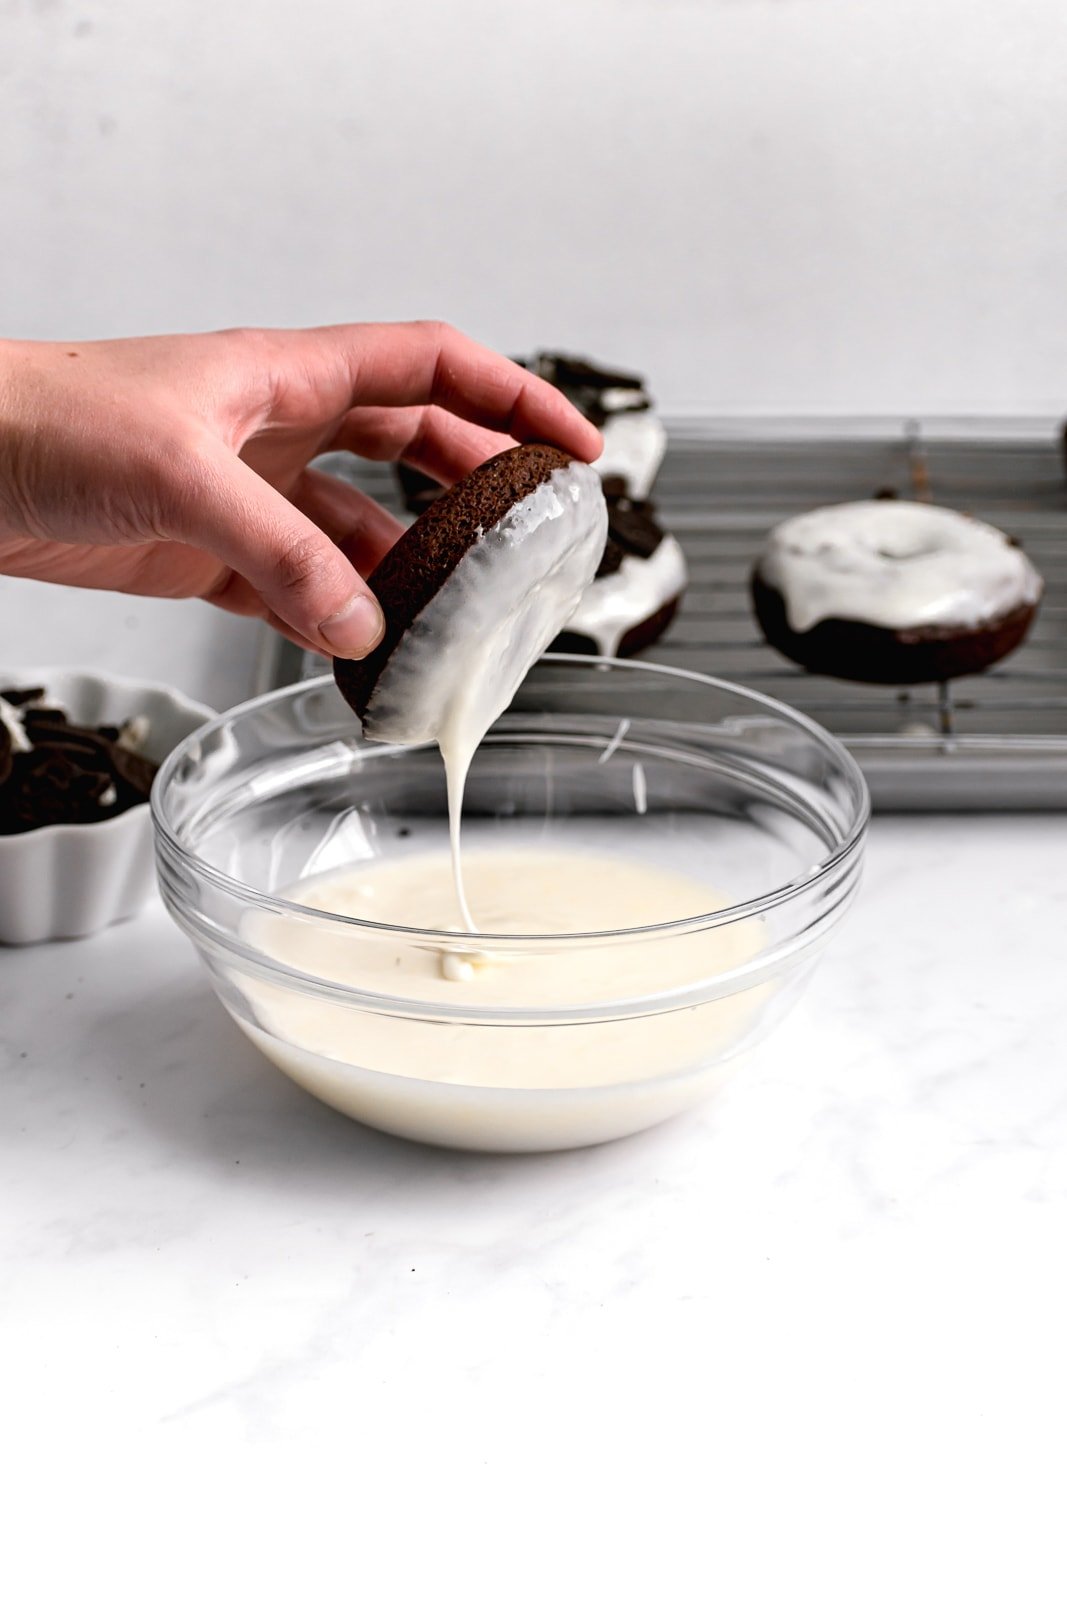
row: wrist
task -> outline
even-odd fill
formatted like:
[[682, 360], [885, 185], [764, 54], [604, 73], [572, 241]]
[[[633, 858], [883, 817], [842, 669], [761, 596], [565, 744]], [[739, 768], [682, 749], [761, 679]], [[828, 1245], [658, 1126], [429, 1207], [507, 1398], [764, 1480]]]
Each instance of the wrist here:
[[33, 479], [32, 460], [39, 431], [34, 421], [34, 343], [0, 338], [0, 530], [24, 536], [32, 530], [30, 485]]

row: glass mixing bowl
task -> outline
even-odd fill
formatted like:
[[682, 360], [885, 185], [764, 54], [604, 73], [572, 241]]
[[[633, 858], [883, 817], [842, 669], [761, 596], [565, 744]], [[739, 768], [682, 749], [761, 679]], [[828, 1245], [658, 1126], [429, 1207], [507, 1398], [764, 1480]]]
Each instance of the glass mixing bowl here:
[[446, 928], [402, 927], [295, 904], [305, 880], [346, 867], [448, 848], [444, 770], [436, 747], [397, 748], [366, 741], [330, 678], [317, 679], [252, 700], [194, 732], [165, 762], [152, 793], [158, 868], [164, 902], [201, 955], [222, 1004], [261, 1051], [311, 1093], [368, 1125], [425, 1142], [482, 1150], [541, 1150], [600, 1142], [651, 1126], [703, 1098], [790, 1006], [857, 890], [869, 806], [863, 776], [846, 750], [817, 725], [768, 697], [703, 676], [644, 664], [557, 656], [541, 662], [475, 754], [462, 821], [465, 853], [512, 845], [550, 852], [590, 851], [628, 865], [672, 869], [707, 892], [706, 910], [672, 922], [565, 934], [538, 932], [534, 907], [528, 933], [478, 935], [480, 959], [537, 964], [536, 1003], [492, 1009], [475, 983], [441, 983], [431, 999], [412, 996], [399, 976], [414, 951], [468, 960], [472, 937]]

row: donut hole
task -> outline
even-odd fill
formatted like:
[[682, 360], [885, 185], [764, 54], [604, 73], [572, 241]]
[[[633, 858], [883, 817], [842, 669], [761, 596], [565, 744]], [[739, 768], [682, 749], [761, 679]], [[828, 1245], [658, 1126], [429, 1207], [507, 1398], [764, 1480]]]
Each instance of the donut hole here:
[[944, 544], [931, 539], [928, 539], [906, 548], [879, 546], [875, 548], [875, 553], [879, 558], [898, 563], [939, 556], [945, 553], [946, 548]]

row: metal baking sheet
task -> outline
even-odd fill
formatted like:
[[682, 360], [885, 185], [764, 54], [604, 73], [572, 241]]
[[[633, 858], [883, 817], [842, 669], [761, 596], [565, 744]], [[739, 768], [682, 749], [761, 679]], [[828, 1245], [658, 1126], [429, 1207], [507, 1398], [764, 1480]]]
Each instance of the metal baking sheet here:
[[[1067, 485], [1053, 425], [912, 423], [772, 424], [757, 433], [749, 423], [676, 423], [655, 495], [661, 522], [684, 546], [692, 575], [679, 616], [643, 659], [702, 672], [757, 688], [806, 712], [846, 742], [865, 770], [877, 808], [912, 810], [1058, 809], [1067, 807]], [[901, 691], [818, 678], [792, 666], [764, 643], [747, 600], [750, 568], [771, 525], [815, 505], [869, 497], [881, 489], [973, 512], [1022, 540], [1046, 582], [1045, 598], [1028, 642], [1013, 656], [984, 675]], [[280, 642], [265, 647], [259, 678], [264, 689], [322, 670], [321, 663]], [[329, 457], [323, 463], [398, 510], [391, 472], [347, 457]]]

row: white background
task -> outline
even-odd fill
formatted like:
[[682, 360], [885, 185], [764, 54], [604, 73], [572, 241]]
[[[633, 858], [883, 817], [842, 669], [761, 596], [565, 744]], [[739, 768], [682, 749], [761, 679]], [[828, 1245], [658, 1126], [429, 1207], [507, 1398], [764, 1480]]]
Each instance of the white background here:
[[[1063, 1595], [1067, 1165], [1062, 963], [1067, 855], [1061, 818], [877, 819], [865, 894], [793, 1023], [709, 1110], [626, 1145], [515, 1164], [424, 1153], [359, 1130], [295, 1090], [234, 1035], [161, 908], [97, 941], [5, 954], [0, 1009], [0, 1249], [5, 1575], [19, 1598], [79, 1592], [99, 1570], [115, 1596], [413, 1594], [463, 1587], [470, 1596], [597, 1595], [1050, 1600]], [[1067, 410], [1065, 0], [505, 0], [435, 5], [202, 0], [0, 0], [0, 324], [13, 333], [74, 336], [228, 323], [441, 313], [508, 349], [557, 340], [645, 367], [669, 411], [1045, 412]], [[88, 662], [167, 678], [222, 705], [244, 690], [255, 629], [207, 610], [0, 581], [0, 660]]]
[[[1067, 408], [1067, 9], [1062, 0], [476, 0], [0, 0], [0, 333], [71, 338], [228, 325], [441, 315], [507, 351], [557, 343], [645, 370], [665, 411], [726, 415], [1001, 414], [1051, 418]], [[1, 661], [84, 664], [87, 629], [99, 664], [164, 678], [219, 706], [250, 693], [256, 627], [197, 608], [0, 581]]]
[[0, 0], [0, 326], [27, 335], [74, 337], [221, 325], [442, 315], [507, 350], [557, 342], [645, 368], [670, 413], [1055, 413], [1067, 407], [1067, 6], [1054, 0], [447, 0]]

